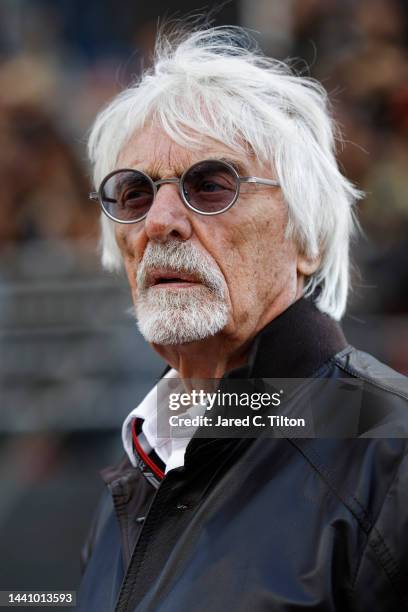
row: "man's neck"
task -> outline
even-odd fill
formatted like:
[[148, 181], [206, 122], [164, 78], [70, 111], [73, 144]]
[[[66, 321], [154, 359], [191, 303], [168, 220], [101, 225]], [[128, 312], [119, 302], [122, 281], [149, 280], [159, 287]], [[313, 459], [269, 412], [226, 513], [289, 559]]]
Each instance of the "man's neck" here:
[[181, 378], [186, 379], [216, 379], [221, 378], [227, 372], [246, 363], [248, 352], [251, 342], [248, 342], [237, 347], [229, 344], [226, 340], [218, 336], [207, 338], [207, 339], [189, 343], [184, 345], [170, 346], [153, 345], [154, 349], [166, 360], [168, 364], [178, 372]]

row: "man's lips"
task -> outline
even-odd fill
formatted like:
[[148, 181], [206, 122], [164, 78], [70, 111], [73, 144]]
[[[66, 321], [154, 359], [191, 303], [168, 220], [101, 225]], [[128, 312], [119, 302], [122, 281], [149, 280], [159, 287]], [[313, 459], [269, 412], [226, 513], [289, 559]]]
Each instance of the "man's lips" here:
[[201, 283], [194, 275], [178, 271], [164, 270], [156, 270], [148, 274], [146, 284], [148, 288], [185, 288], [196, 284]]

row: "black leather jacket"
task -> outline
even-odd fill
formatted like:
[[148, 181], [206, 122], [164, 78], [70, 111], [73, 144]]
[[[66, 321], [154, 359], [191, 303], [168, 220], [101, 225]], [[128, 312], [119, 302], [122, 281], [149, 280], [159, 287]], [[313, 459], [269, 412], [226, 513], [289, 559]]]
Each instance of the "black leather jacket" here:
[[102, 472], [108, 487], [83, 554], [85, 567], [77, 608], [85, 612], [294, 612], [299, 610], [322, 611], [396, 612], [408, 610], [408, 462], [407, 457], [408, 407], [407, 379], [368, 355], [349, 346], [336, 322], [319, 312], [310, 301], [302, 298], [266, 327], [255, 339], [248, 365], [230, 374], [233, 378], [336, 377], [365, 380], [358, 437], [347, 439], [316, 439], [308, 438], [206, 439], [193, 437], [187, 448], [184, 467], [171, 470], [156, 489], [141, 467], [133, 468], [126, 457], [117, 468], [109, 468]]

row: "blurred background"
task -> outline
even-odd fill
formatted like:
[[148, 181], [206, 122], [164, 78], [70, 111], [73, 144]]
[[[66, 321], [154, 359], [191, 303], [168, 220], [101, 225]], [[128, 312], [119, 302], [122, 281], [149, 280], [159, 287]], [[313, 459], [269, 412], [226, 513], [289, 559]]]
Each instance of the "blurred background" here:
[[[120, 425], [125, 416], [139, 402], [164, 366], [139, 336], [133, 321], [126, 312], [131, 302], [124, 279], [101, 271], [97, 251], [99, 207], [87, 200], [90, 183], [85, 148], [87, 132], [97, 111], [138, 74], [151, 55], [158, 17], [182, 17], [197, 8], [205, 13], [217, 3], [189, 1], [51, 0], [2, 0], [0, 7], [0, 543], [0, 589], [76, 589], [80, 578], [79, 551], [103, 485], [97, 471], [121, 457]], [[327, 88], [344, 137], [337, 153], [343, 172], [368, 194], [358, 207], [364, 234], [354, 245], [354, 288], [344, 327], [350, 341], [408, 375], [408, 4], [405, 0], [234, 0], [217, 7], [214, 24], [239, 24], [254, 29], [265, 52], [281, 59], [295, 56], [298, 70], [319, 79]]]

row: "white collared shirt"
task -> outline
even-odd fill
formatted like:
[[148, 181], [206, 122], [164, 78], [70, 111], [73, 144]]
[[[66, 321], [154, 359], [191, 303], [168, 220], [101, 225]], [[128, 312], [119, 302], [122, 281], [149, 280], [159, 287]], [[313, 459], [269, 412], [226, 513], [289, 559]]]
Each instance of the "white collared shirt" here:
[[[145, 397], [136, 408], [131, 411], [124, 421], [122, 428], [122, 439], [124, 448], [132, 465], [136, 466], [137, 462], [133, 448], [132, 433], [132, 424], [135, 417], [143, 419], [142, 432], [138, 437], [144, 451], [148, 454], [152, 448], [166, 465], [165, 473], [177, 467], [183, 466], [186, 448], [197, 427], [182, 429], [186, 433], [185, 437], [162, 438], [157, 436], [157, 426], [160, 413], [168, 410], [168, 394], [162, 395], [168, 391], [156, 385]], [[190, 414], [194, 415], [205, 411], [205, 405], [186, 411]], [[178, 378], [179, 374], [174, 368], [165, 374], [164, 378]], [[178, 392], [183, 393], [185, 389], [180, 379]], [[172, 391], [178, 391], [175, 387]]]

